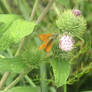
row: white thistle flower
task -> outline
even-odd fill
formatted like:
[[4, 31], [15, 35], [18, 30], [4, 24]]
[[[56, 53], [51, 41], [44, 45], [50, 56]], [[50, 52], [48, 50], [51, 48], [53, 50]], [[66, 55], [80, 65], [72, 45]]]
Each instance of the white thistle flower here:
[[72, 50], [74, 45], [74, 41], [72, 37], [73, 36], [66, 35], [64, 35], [60, 38], [59, 43], [59, 48], [60, 48], [64, 51], [71, 51]]

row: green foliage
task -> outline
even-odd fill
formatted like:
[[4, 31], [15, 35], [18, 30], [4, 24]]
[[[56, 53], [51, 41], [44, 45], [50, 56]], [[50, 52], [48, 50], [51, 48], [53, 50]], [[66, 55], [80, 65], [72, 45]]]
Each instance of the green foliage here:
[[70, 1], [68, 0], [58, 0], [56, 1], [60, 2], [60, 4], [66, 7], [70, 7]]
[[34, 92], [41, 92], [40, 88], [38, 87], [29, 87], [23, 86], [25, 87], [15, 87], [7, 91], [8, 92], [31, 92], [29, 91]]
[[17, 19], [22, 18], [20, 16], [13, 14], [0, 14], [0, 23], [3, 23], [7, 25], [9, 23], [10, 24], [16, 20]]
[[[87, 90], [92, 88], [91, 83], [92, 85], [92, 62], [91, 64], [92, 58], [92, 12], [92, 0], [56, 0], [56, 2], [54, 2], [54, 6], [51, 7], [52, 10], [49, 9], [49, 11], [46, 16], [42, 18], [42, 22], [34, 28], [36, 23], [24, 20], [25, 19], [29, 20], [31, 15], [32, 10], [34, 6], [36, 0], [32, 0], [30, 3], [30, 0], [11, 0], [0, 0], [0, 13], [4, 13], [0, 15], [0, 57], [5, 59], [0, 59], [0, 72], [1, 72], [0, 76], [2, 76], [2, 72], [6, 72], [7, 71], [12, 73], [9, 75], [8, 82], [6, 82], [2, 88], [2, 90], [9, 85], [13, 80], [13, 83], [16, 75], [17, 77], [16, 73], [20, 73], [25, 71], [27, 68], [26, 74], [30, 71], [28, 75], [28, 80], [25, 76], [25, 79], [22, 77], [21, 81], [16, 85], [19, 87], [13, 86], [15, 87], [11, 89], [7, 92], [31, 92], [29, 91], [38, 92], [55, 92], [62, 91], [64, 87], [59, 87], [65, 85], [63, 84], [67, 84], [72, 86], [67, 86], [68, 88], [68, 92], [79, 92], [83, 90]], [[57, 34], [61, 37], [61, 35], [65, 32], [70, 33], [75, 39], [75, 47], [77, 47], [72, 50], [73, 51], [67, 52], [62, 51], [59, 47], [59, 40], [60, 38], [58, 36], [54, 41], [52, 48], [49, 53], [47, 53], [43, 50], [39, 50], [39, 46], [42, 44], [38, 37], [39, 34], [49, 33], [53, 34]], [[46, 6], [49, 2], [49, 0], [41, 0], [38, 6], [39, 6], [34, 15], [35, 15], [33, 19], [37, 19], [40, 15], [42, 11]], [[19, 46], [20, 45], [15, 43], [19, 43], [21, 39], [25, 37], [26, 36], [27, 36], [22, 48], [19, 52], [19, 53], [18, 57], [14, 57], [12, 56], [16, 54], [15, 53]], [[66, 8], [69, 8], [72, 7], [71, 9], [76, 9], [74, 8], [81, 10], [81, 11], [83, 15], [79, 16], [74, 16], [76, 15], [72, 14], [72, 10], [66, 10]], [[26, 87], [28, 85], [34, 86], [32, 84], [32, 83], [31, 82], [35, 82], [33, 84], [38, 85], [40, 85], [41, 89], [41, 90], [37, 87], [38, 88]], [[17, 15], [11, 14], [13, 13], [20, 14], [24, 19]], [[86, 28], [86, 21], [87, 19], [87, 25], [88, 31]], [[6, 50], [9, 46], [10, 52]], [[84, 80], [88, 78], [89, 82]], [[79, 40], [75, 37], [82, 38]], [[81, 40], [83, 38], [84, 42], [84, 44]], [[56, 90], [56, 86], [60, 88]], [[63, 91], [67, 91], [65, 87]], [[10, 14], [3, 14], [5, 13], [12, 13]], [[86, 19], [85, 21], [84, 17], [83, 17], [84, 15]], [[53, 62], [49, 62], [50, 59]], [[72, 71], [70, 72], [70, 66]], [[65, 11], [63, 12], [59, 13], [61, 12], [59, 11]], [[32, 81], [30, 82], [30, 79], [32, 79]], [[54, 75], [55, 81], [53, 78]], [[45, 63], [47, 62], [48, 64]]]
[[80, 91], [83, 92], [92, 92], [92, 91]]
[[19, 9], [24, 17], [24, 18], [28, 20], [30, 16], [29, 17], [30, 10], [29, 6], [26, 2], [25, 0], [16, 0], [17, 5]]
[[81, 16], [75, 16], [72, 12], [71, 10], [67, 10], [63, 12], [59, 17], [56, 22], [57, 25], [59, 29], [63, 32], [68, 32], [72, 34], [72, 35], [77, 37], [81, 37], [86, 30], [86, 23], [85, 19]]
[[21, 18], [20, 16], [12, 14], [0, 14], [0, 38], [3, 34], [9, 27], [15, 20]]
[[26, 63], [30, 64], [31, 68], [38, 68], [36, 67], [40, 66], [41, 63], [47, 61], [45, 59], [46, 57], [46, 53], [43, 51], [39, 50], [39, 44], [36, 43], [40, 43], [40, 41], [37, 36], [38, 35], [35, 35], [34, 33], [32, 34], [26, 38], [26, 40], [24, 44], [25, 44], [25, 45], [22, 50], [19, 56], [25, 60], [25, 64]]
[[23, 59], [17, 58], [7, 58], [3, 59], [0, 59], [0, 72], [8, 72], [19, 73], [24, 72], [24, 71], [27, 67], [25, 63], [23, 63]]
[[58, 61], [54, 59], [52, 61], [52, 65], [55, 78], [56, 86], [59, 87], [65, 84], [66, 84], [67, 78], [69, 77], [70, 71], [70, 65], [67, 61], [63, 61], [62, 59], [62, 61]]
[[[0, 38], [0, 44], [1, 42], [0, 46], [0, 50], [3, 50], [9, 47], [13, 44], [17, 43], [18, 42], [24, 37], [30, 34], [30, 32], [31, 34], [34, 28], [35, 24], [34, 22], [31, 22], [21, 19], [14, 20], [15, 16], [14, 17], [11, 21], [9, 20], [9, 24], [12, 20], [12, 24], [6, 29], [5, 30], [5, 31], [1, 37]], [[8, 19], [7, 18], [10, 18], [6, 16], [4, 21], [4, 19], [3, 18], [1, 22], [3, 22], [7, 19], [8, 22]], [[1, 33], [2, 35], [2, 30]], [[6, 25], [5, 26], [6, 28]]]

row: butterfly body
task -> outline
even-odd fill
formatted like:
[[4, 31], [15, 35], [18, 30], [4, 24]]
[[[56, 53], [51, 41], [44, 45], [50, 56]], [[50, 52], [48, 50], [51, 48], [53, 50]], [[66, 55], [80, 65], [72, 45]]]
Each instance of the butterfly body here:
[[40, 46], [39, 50], [40, 50], [44, 49], [47, 53], [48, 52], [50, 51], [53, 44], [54, 38], [55, 40], [55, 35], [49, 34], [40, 34], [39, 37], [44, 43]]

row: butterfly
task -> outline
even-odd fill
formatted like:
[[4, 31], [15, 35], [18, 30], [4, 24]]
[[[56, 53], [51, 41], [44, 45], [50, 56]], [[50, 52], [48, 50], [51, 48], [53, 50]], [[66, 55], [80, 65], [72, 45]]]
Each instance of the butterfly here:
[[39, 35], [40, 41], [41, 39], [44, 43], [39, 47], [39, 51], [40, 50], [44, 49], [47, 53], [51, 50], [54, 40], [57, 36], [53, 34], [47, 33], [49, 34], [41, 34]]

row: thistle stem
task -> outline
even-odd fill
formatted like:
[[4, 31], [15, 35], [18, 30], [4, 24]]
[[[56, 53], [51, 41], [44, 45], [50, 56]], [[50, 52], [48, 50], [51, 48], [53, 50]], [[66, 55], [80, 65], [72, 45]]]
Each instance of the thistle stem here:
[[65, 83], [64, 88], [64, 92], [67, 92], [67, 85]]
[[5, 72], [0, 82], [0, 88], [1, 90], [9, 74], [9, 72]]

